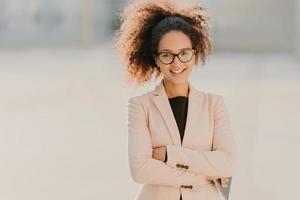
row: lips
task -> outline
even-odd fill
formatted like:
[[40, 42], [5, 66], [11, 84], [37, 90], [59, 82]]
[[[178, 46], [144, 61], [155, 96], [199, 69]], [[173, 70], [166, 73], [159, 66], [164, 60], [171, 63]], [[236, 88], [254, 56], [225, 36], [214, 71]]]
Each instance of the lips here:
[[173, 74], [180, 74], [186, 70], [187, 69], [182, 69], [180, 70], [171, 70], [169, 71]]

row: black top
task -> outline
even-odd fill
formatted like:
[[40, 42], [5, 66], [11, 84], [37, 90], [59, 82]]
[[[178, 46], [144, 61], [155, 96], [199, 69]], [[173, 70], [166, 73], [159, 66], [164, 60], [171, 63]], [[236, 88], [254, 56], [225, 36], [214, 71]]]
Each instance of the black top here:
[[169, 101], [178, 127], [181, 139], [181, 143], [182, 141], [184, 136], [184, 132], [186, 123], [187, 110], [188, 104], [188, 97], [182, 96], [175, 96], [177, 97], [169, 98]]
[[[170, 105], [172, 109], [177, 125], [180, 134], [181, 142], [182, 142], [184, 136], [184, 132], [186, 123], [187, 112], [188, 108], [188, 97], [184, 96], [175, 96], [177, 97], [168, 98], [169, 100]], [[167, 161], [167, 152], [166, 155], [166, 160], [164, 161]]]

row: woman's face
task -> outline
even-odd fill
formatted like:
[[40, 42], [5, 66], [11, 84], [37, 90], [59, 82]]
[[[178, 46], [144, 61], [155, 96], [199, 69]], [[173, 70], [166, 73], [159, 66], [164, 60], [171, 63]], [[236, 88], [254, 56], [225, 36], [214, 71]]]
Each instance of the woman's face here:
[[[165, 79], [175, 84], [185, 83], [188, 82], [188, 78], [191, 72], [195, 66], [195, 53], [193, 52], [191, 40], [187, 35], [180, 31], [172, 30], [163, 35], [159, 42], [158, 47], [158, 53], [155, 58], [155, 62], [160, 69]], [[172, 54], [177, 54], [180, 53], [179, 55], [174, 57]], [[173, 59], [173, 63], [170, 63], [172, 60]]]

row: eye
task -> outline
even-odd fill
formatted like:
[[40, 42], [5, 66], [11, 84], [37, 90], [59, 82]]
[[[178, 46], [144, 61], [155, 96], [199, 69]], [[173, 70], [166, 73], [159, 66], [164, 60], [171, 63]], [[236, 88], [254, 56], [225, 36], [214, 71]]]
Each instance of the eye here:
[[179, 54], [184, 55], [188, 54], [188, 51], [183, 51]]
[[192, 49], [187, 49], [189, 50], [185, 50], [180, 53], [180, 55], [185, 56], [186, 55], [190, 55], [192, 53]]
[[159, 55], [164, 58], [168, 58], [172, 56], [172, 54], [168, 52], [164, 52]]

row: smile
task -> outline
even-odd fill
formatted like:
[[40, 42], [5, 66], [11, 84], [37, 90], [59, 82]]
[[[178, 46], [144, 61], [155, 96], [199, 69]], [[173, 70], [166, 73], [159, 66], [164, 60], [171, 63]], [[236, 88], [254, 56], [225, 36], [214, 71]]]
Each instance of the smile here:
[[179, 74], [186, 70], [187, 69], [182, 69], [184, 70], [180, 70], [176, 71], [170, 70], [171, 73], [175, 74]]

